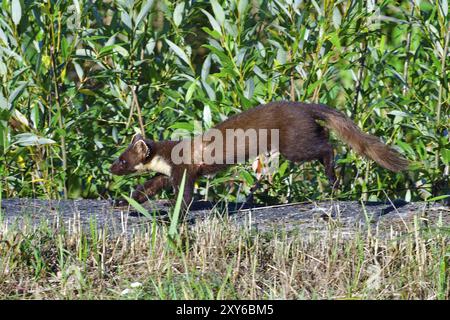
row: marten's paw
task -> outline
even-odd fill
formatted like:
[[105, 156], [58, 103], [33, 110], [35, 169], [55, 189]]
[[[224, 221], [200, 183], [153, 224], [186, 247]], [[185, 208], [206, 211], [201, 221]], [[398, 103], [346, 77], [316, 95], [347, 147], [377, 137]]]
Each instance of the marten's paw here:
[[128, 201], [127, 200], [123, 198], [118, 198], [120, 199], [114, 199], [113, 202], [113, 206], [116, 207], [124, 207], [129, 205]]
[[144, 186], [142, 185], [138, 185], [136, 188], [136, 189], [132, 194], [131, 198], [140, 203], [146, 202], [148, 200], [148, 196], [145, 191], [146, 191]]

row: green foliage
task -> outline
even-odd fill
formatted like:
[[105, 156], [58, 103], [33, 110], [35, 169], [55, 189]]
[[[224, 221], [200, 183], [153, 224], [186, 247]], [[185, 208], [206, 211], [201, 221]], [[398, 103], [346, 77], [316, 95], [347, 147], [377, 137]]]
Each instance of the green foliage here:
[[[373, 8], [364, 1], [278, 1], [274, 0], [184, 1], [48, 1], [10, 0], [1, 2], [0, 33], [0, 145], [3, 196], [73, 197], [110, 197], [129, 190], [139, 179], [112, 177], [108, 170], [112, 160], [123, 149], [131, 135], [143, 127], [147, 135], [155, 139], [168, 139], [176, 128], [191, 128], [193, 120], [203, 120], [203, 126], [208, 127], [238, 112], [269, 101], [287, 99], [328, 104], [348, 114], [366, 131], [379, 136], [392, 145], [396, 145], [415, 164], [409, 173], [393, 174], [357, 156], [336, 142], [341, 181], [340, 197], [371, 199], [390, 197], [417, 199], [429, 197], [438, 181], [448, 178], [449, 154], [449, 18], [447, 1], [383, 1]], [[260, 201], [269, 202], [274, 198], [292, 201], [326, 198], [327, 183], [320, 164], [293, 165], [282, 162], [279, 173], [269, 178], [257, 196]], [[199, 193], [234, 200], [247, 192], [255, 178], [248, 165], [241, 165], [219, 175], [208, 183], [210, 190], [206, 190], [204, 181], [199, 182]]]

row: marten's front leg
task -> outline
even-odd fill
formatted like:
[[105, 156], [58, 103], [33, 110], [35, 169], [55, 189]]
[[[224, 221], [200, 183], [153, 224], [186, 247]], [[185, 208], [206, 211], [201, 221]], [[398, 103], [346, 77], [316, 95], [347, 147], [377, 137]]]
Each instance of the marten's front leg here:
[[[132, 199], [140, 203], [147, 201], [149, 197], [153, 196], [162, 189], [165, 189], [171, 186], [170, 179], [169, 177], [161, 174], [158, 174], [151, 179], [147, 181], [142, 185], [138, 185], [135, 190], [132, 194]], [[117, 206], [121, 206], [128, 205], [128, 202], [124, 199], [117, 199], [114, 204]]]
[[171, 185], [169, 177], [164, 175], [157, 175], [151, 179], [147, 181], [142, 185], [138, 185], [135, 190], [132, 194], [132, 198], [138, 202], [138, 203], [142, 203], [148, 200], [148, 198], [154, 196], [158, 192], [163, 189], [167, 188]]

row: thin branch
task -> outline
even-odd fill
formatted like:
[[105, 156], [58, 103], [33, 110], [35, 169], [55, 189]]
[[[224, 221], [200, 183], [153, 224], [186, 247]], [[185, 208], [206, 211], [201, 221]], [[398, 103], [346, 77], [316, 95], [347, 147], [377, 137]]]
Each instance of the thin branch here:
[[137, 111], [139, 124], [141, 131], [142, 136], [145, 138], [145, 130], [144, 126], [143, 119], [140, 106], [138, 100], [136, 92], [137, 88], [137, 86], [132, 86], [131, 90], [133, 95], [133, 102], [135, 106]]
[[362, 80], [365, 67], [365, 60], [367, 52], [367, 45], [365, 40], [361, 44], [361, 49], [360, 67], [358, 71], [356, 90], [355, 95], [353, 107], [353, 111], [351, 116], [354, 120], [354, 118], [358, 111], [359, 96], [360, 96], [362, 89]]
[[[446, 59], [447, 57], [450, 38], [450, 24], [447, 30], [444, 46], [444, 50], [443, 53], [441, 57], [441, 71], [442, 79], [447, 76], [446, 75]], [[440, 130], [441, 112], [442, 107], [443, 103], [442, 99], [443, 97], [443, 93], [444, 87], [441, 82], [439, 89], [438, 101], [436, 109], [436, 127], [438, 131]], [[436, 150], [435, 163], [436, 170], [439, 166], [439, 150]]]
[[[295, 101], [295, 90], [294, 73], [294, 65], [290, 73], [290, 99], [291, 101]], [[289, 50], [289, 62], [292, 62], [292, 50], [293, 49]]]
[[405, 62], [404, 65], [403, 78], [405, 82], [403, 88], [403, 94], [406, 94], [408, 90], [408, 74], [410, 55], [411, 41], [413, 27], [412, 29], [412, 23], [411, 18], [412, 16], [413, 18], [415, 6], [414, 8], [414, 3], [411, 3], [411, 12], [409, 18], [408, 16], [409, 24], [409, 30], [407, 35], [406, 52]]
[[[57, 67], [55, 53], [55, 37], [53, 24], [52, 22], [50, 30], [51, 34], [51, 39], [52, 43], [50, 49], [50, 55], [52, 68], [54, 89], [57, 111], [58, 125], [63, 132], [65, 130], [62, 115], [61, 101], [60, 98], [58, 81], [57, 72]], [[66, 144], [64, 135], [60, 135], [61, 150], [62, 168], [64, 175], [62, 180], [63, 186], [64, 199], [67, 199], [68, 194], [67, 193], [66, 179], [67, 165], [67, 155]]]

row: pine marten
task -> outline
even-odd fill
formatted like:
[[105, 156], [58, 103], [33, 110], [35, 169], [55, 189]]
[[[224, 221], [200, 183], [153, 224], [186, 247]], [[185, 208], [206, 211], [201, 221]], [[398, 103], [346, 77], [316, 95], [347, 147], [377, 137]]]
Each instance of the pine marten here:
[[[400, 156], [398, 152], [383, 143], [376, 137], [362, 132], [355, 123], [343, 114], [325, 105], [293, 102], [271, 102], [248, 110], [229, 118], [203, 134], [192, 139], [183, 139], [179, 141], [154, 141], [144, 138], [139, 134], [135, 135], [127, 148], [112, 165], [110, 170], [113, 174], [122, 175], [138, 172], [153, 171], [159, 174], [136, 188], [131, 197], [139, 203], [142, 203], [162, 189], [172, 187], [177, 195], [184, 171], [186, 176], [183, 198], [185, 210], [191, 202], [196, 179], [200, 176], [213, 174], [235, 163], [246, 161], [253, 155], [277, 151], [287, 159], [294, 162], [318, 160], [324, 165], [326, 174], [332, 186], [336, 181], [334, 166], [334, 155], [332, 147], [328, 140], [328, 129], [334, 130], [340, 138], [359, 154], [372, 159], [385, 168], [395, 172], [407, 169], [408, 161]], [[214, 144], [221, 142], [224, 149], [211, 148]], [[222, 161], [212, 161], [207, 157], [218, 158]], [[119, 200], [116, 204], [122, 205], [126, 203]], [[323, 126], [316, 121], [321, 119]], [[224, 137], [216, 138], [219, 133]], [[252, 134], [252, 131], [263, 134]]]

